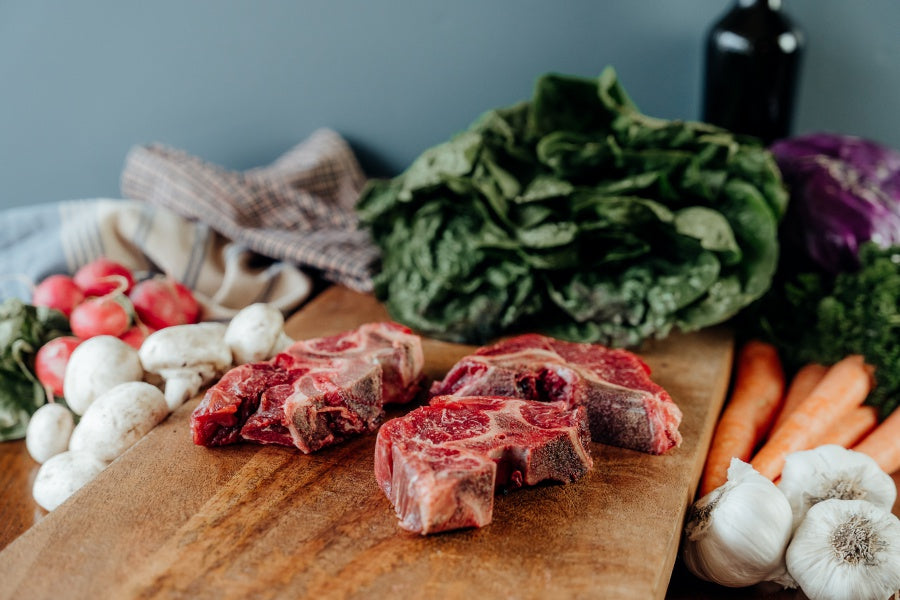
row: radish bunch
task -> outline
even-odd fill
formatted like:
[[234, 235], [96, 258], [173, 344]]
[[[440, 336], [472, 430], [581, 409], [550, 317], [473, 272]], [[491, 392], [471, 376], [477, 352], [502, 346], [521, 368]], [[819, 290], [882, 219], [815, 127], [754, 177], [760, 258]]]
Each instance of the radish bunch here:
[[52, 340], [38, 351], [35, 361], [36, 375], [41, 383], [55, 395], [62, 396], [62, 381], [68, 358], [81, 341], [101, 335], [116, 336], [137, 350], [148, 335], [156, 330], [176, 325], [197, 323], [200, 319], [200, 306], [190, 290], [178, 281], [167, 277], [158, 277], [137, 281], [133, 272], [126, 267], [104, 256], [83, 266], [72, 276], [61, 274], [51, 275], [38, 284], [33, 293], [32, 304], [58, 309], [68, 317], [73, 335]]

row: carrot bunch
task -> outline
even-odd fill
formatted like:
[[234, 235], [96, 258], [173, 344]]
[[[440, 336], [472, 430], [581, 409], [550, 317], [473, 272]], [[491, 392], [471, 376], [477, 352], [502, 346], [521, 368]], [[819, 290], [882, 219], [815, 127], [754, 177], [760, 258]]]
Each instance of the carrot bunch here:
[[700, 497], [725, 483], [728, 466], [733, 456], [750, 463], [758, 472], [774, 481], [779, 477], [787, 454], [827, 444], [837, 444], [871, 455], [883, 470], [890, 473], [900, 468], [900, 411], [896, 411], [882, 423], [878, 423], [876, 409], [863, 404], [874, 384], [872, 369], [859, 354], [848, 356], [832, 365], [808, 364], [797, 371], [788, 384], [776, 347], [760, 340], [750, 340], [741, 347], [737, 358], [734, 385], [713, 436], [700, 484]]

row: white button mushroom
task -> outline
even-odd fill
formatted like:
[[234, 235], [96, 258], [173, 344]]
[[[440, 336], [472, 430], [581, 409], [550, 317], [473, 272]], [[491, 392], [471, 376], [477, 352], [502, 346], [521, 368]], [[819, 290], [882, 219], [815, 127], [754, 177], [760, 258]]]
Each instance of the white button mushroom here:
[[34, 460], [39, 463], [43, 463], [53, 456], [62, 453], [67, 449], [70, 437], [75, 426], [72, 412], [62, 404], [49, 403], [38, 408], [29, 421], [26, 431], [26, 449]]
[[140, 361], [146, 371], [159, 375], [165, 380], [165, 399], [170, 411], [174, 410], [186, 400], [198, 393], [201, 387], [216, 378], [232, 365], [232, 352], [224, 340], [226, 325], [220, 323], [206, 322], [201, 323], [173, 326], [158, 330], [146, 338], [139, 351]]
[[66, 368], [64, 379], [64, 396], [68, 405], [75, 414], [82, 415], [97, 396], [119, 384], [132, 381], [140, 381], [143, 377], [144, 373], [136, 350], [118, 338], [106, 335], [91, 337], [82, 342], [72, 353]]
[[162, 391], [146, 382], [127, 382], [114, 387], [97, 398], [87, 410], [73, 431], [69, 445], [71, 451], [91, 453], [103, 462], [111, 462], [144, 436], [170, 414]]
[[40, 506], [49, 511], [54, 510], [69, 497], [91, 480], [105, 468], [107, 464], [88, 452], [65, 451], [50, 458], [40, 467], [36, 476], [32, 491], [34, 499]]
[[248, 306], [237, 313], [230, 321], [225, 336], [225, 341], [231, 349], [235, 364], [242, 364], [269, 359], [292, 344], [293, 340], [283, 332], [284, 318], [280, 310], [271, 304], [261, 303], [256, 303]]

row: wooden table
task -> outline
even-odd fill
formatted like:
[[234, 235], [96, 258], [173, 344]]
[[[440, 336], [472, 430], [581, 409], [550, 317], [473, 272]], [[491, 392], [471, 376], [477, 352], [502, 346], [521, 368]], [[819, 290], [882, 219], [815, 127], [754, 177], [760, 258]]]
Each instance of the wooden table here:
[[[26, 451], [24, 441], [0, 442], [0, 549], [4, 548], [18, 536], [43, 518], [47, 513], [33, 501], [30, 490], [39, 465], [32, 460]], [[783, 600], [804, 598], [802, 594], [790, 591], [781, 591], [769, 586], [757, 586], [736, 590], [721, 587], [699, 580], [687, 571], [679, 562], [674, 569], [666, 598], [668, 600]], [[900, 471], [893, 476], [896, 485], [900, 486]], [[900, 499], [894, 507], [894, 513], [900, 516]]]
[[[28, 455], [23, 441], [0, 443], [0, 525], [0, 549], [6, 547], [21, 534], [46, 517], [46, 512], [37, 506], [31, 498], [30, 489], [38, 468]], [[773, 598], [777, 599], [802, 598], [802, 594], [794, 591], [781, 591], [768, 586], [757, 586], [740, 590], [731, 590], [699, 581], [676, 562], [668, 587], [666, 598], [677, 600], [691, 598], [700, 600], [722, 598]], [[233, 462], [245, 461], [244, 453], [249, 456], [258, 451], [253, 446], [235, 453]], [[280, 460], [276, 449], [268, 461], [260, 459], [255, 461], [256, 465], [276, 463]], [[228, 473], [221, 471], [222, 481], [232, 481], [230, 473], [234, 466], [228, 466]], [[319, 320], [317, 316], [303, 325], [308, 328], [319, 326]], [[658, 573], [653, 576], [661, 578], [664, 587], [670, 573]], [[332, 322], [327, 326], [342, 328], [346, 324]], [[335, 296], [331, 299], [353, 299], [345, 296]], [[893, 477], [900, 485], [900, 472]], [[900, 516], [900, 502], [894, 510]], [[169, 434], [161, 432], [157, 439]], [[106, 556], [107, 561], [116, 560]]]

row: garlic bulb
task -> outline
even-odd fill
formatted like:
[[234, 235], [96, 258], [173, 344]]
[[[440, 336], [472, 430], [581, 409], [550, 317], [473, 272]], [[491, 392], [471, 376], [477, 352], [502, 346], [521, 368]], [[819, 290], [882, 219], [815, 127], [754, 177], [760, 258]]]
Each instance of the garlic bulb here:
[[896, 499], [897, 493], [896, 487], [891, 477], [879, 468], [876, 462], [867, 455], [835, 445], [823, 445], [811, 450], [799, 451], [787, 455], [784, 468], [778, 486], [790, 502], [794, 517], [794, 527], [798, 526], [811, 506], [821, 501], [834, 498], [845, 500], [866, 500], [883, 509], [890, 511]]
[[771, 481], [757, 472], [748, 464], [735, 458], [729, 466], [727, 482], [697, 501], [691, 508], [682, 545], [682, 557], [687, 567], [700, 578], [729, 587], [742, 587], [773, 579], [784, 572], [783, 555], [792, 533], [792, 515], [790, 505], [785, 497]]
[[787, 568], [804, 593], [812, 600], [885, 600], [900, 588], [900, 519], [866, 501], [829, 499], [818, 503], [811, 507], [797, 529], [786, 553]]

